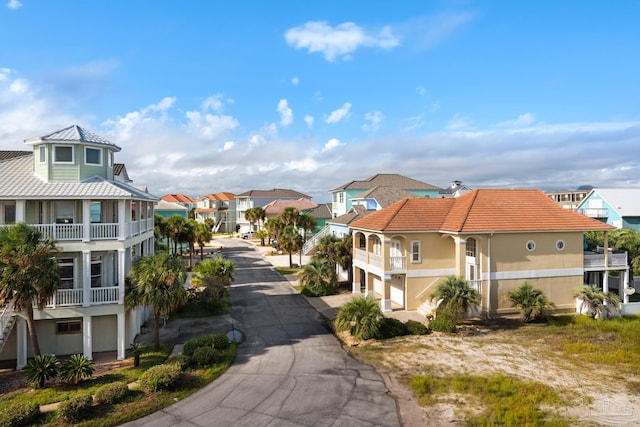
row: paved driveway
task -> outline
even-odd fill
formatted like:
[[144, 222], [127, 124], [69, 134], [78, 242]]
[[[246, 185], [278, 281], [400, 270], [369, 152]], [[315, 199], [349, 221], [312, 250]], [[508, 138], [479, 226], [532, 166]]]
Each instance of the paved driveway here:
[[239, 345], [236, 361], [225, 374], [200, 391], [168, 408], [128, 424], [132, 426], [395, 426], [400, 425], [396, 402], [389, 394], [380, 376], [370, 367], [357, 362], [346, 355], [336, 338], [327, 330], [317, 312], [282, 279], [249, 243], [233, 240], [225, 240], [224, 256], [234, 261], [237, 267], [237, 277], [231, 290], [233, 326], [246, 335], [246, 341]]

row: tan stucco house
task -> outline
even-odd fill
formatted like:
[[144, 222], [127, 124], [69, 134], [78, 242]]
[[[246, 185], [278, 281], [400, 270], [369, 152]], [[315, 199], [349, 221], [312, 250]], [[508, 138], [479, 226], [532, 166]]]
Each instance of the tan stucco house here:
[[[506, 297], [507, 293], [526, 282], [543, 291], [560, 310], [575, 310], [576, 302], [573, 296], [575, 289], [584, 283], [585, 261], [584, 250], [584, 231], [607, 231], [615, 228], [596, 220], [565, 209], [537, 190], [476, 189], [456, 198], [406, 198], [369, 215], [350, 224], [353, 235], [354, 293], [362, 293], [380, 298], [383, 311], [395, 309], [417, 310], [425, 315], [434, 308], [430, 295], [436, 284], [448, 275], [462, 275], [481, 295], [481, 312], [504, 313], [514, 311]], [[590, 256], [588, 268], [605, 271], [616, 270], [628, 275], [626, 260], [608, 259], [606, 254]]]

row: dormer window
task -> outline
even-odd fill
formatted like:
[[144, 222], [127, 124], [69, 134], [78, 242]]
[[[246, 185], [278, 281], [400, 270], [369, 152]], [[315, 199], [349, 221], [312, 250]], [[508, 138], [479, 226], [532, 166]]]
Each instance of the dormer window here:
[[40, 146], [38, 150], [39, 159], [39, 163], [42, 164], [46, 164], [47, 160], [47, 156], [46, 155], [47, 151], [46, 150], [46, 146]]
[[73, 146], [54, 146], [54, 163], [61, 163], [74, 164]]
[[85, 164], [89, 165], [102, 166], [102, 150], [97, 148], [85, 147]]
[[113, 152], [109, 152], [108, 155], [108, 164], [109, 168], [113, 168]]

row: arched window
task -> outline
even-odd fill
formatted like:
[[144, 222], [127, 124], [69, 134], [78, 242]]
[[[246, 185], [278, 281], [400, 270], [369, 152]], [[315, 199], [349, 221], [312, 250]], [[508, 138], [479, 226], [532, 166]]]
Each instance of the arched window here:
[[466, 240], [466, 256], [475, 258], [477, 254], [477, 243], [475, 239], [474, 238], [470, 238]]

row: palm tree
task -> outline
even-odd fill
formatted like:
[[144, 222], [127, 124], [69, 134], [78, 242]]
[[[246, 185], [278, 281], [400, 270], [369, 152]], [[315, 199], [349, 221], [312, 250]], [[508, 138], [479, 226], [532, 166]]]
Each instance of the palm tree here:
[[279, 216], [284, 227], [292, 225], [297, 227], [300, 218], [300, 214], [297, 208], [293, 207], [285, 207], [283, 211]]
[[521, 310], [523, 322], [528, 322], [546, 319], [549, 315], [550, 310], [553, 306], [553, 305], [541, 290], [533, 288], [534, 287], [526, 282], [518, 288], [508, 293], [508, 297], [515, 307]]
[[457, 317], [457, 322], [460, 322], [469, 309], [480, 303], [480, 297], [477, 291], [470, 287], [464, 278], [453, 275], [449, 275], [444, 280], [440, 281], [431, 295], [431, 301], [435, 300], [440, 301], [439, 308], [441, 313], [446, 312]]
[[255, 208], [250, 208], [245, 211], [244, 216], [245, 220], [249, 222], [250, 224], [250, 231], [252, 232], [254, 229], [254, 223], [259, 220], [258, 219], [258, 213]]
[[207, 280], [210, 279], [220, 282], [227, 287], [235, 278], [235, 265], [232, 261], [217, 257], [198, 263], [194, 268], [194, 274], [192, 277], [192, 282], [196, 287], [199, 286], [206, 285]]
[[210, 228], [206, 223], [197, 223], [194, 230], [194, 236], [197, 243], [200, 248], [200, 258], [202, 262], [204, 258], [204, 254], [203, 250], [205, 245], [212, 239], [212, 233]]
[[297, 250], [301, 249], [302, 245], [302, 239], [294, 225], [289, 225], [284, 227], [280, 234], [278, 238], [278, 243], [279, 247], [288, 252], [289, 256], [289, 260], [290, 268], [293, 268], [292, 253]]
[[189, 259], [188, 268], [190, 269], [192, 266], [192, 256], [195, 249], [196, 237], [195, 232], [197, 227], [199, 223], [194, 220], [194, 219], [189, 218], [185, 224], [183, 231], [180, 236], [180, 241], [183, 243], [187, 243], [188, 247], [189, 255]]
[[367, 339], [372, 338], [376, 335], [383, 317], [379, 304], [372, 297], [357, 297], [342, 305], [337, 312], [334, 324], [335, 329], [338, 331], [350, 330], [352, 336], [359, 339]]
[[580, 312], [585, 314], [592, 318], [602, 319], [609, 316], [612, 312], [616, 313], [619, 312], [621, 301], [617, 294], [608, 292], [606, 293], [597, 286], [592, 284], [585, 284], [577, 289], [574, 295], [574, 297], [582, 300]]
[[157, 254], [150, 256], [144, 256], [136, 259], [131, 268], [129, 277], [131, 285], [127, 290], [126, 301], [128, 307], [134, 307], [142, 305], [150, 306], [153, 311], [155, 323], [154, 350], [159, 350], [160, 346], [159, 332], [161, 315], [166, 315], [186, 303], [187, 295], [184, 285], [186, 275], [184, 265], [180, 259], [164, 254]]
[[336, 262], [343, 270], [347, 271], [348, 277], [348, 282], [352, 283], [353, 275], [353, 258], [352, 254], [353, 248], [353, 239], [351, 234], [342, 236], [344, 237], [339, 241], [336, 245]]
[[17, 224], [0, 228], [0, 301], [6, 303], [13, 302], [14, 308], [24, 314], [26, 318], [33, 353], [36, 357], [41, 354], [34, 321], [33, 306], [35, 302], [40, 310], [45, 307], [49, 299], [57, 290], [60, 283], [59, 268], [55, 256], [58, 251], [53, 240], [47, 239], [43, 240], [41, 234], [36, 228], [23, 224]]
[[313, 257], [308, 264], [305, 265], [299, 275], [299, 279], [302, 286], [309, 288], [314, 295], [326, 295], [330, 293], [335, 289], [337, 282], [337, 277], [334, 265], [329, 262], [326, 258], [318, 257]]
[[186, 221], [183, 216], [177, 215], [172, 215], [166, 220], [167, 224], [167, 233], [173, 242], [174, 246], [173, 254], [177, 254], [177, 246], [182, 234], [184, 233], [184, 229], [186, 225]]
[[316, 226], [317, 223], [315, 218], [307, 212], [300, 213], [298, 224], [300, 228], [304, 231], [303, 236], [303, 245], [306, 241], [307, 233], [312, 231]]
[[269, 239], [268, 244], [271, 245], [271, 238], [273, 237], [277, 239], [277, 235], [279, 234], [279, 230], [283, 227], [279, 218], [270, 218], [266, 220], [265, 224], [265, 228], [269, 234]]
[[170, 249], [168, 228], [166, 219], [162, 216], [158, 214], [154, 214], [154, 236], [157, 243], [161, 242], [161, 238], [166, 238], [166, 248], [167, 254]]
[[266, 239], [269, 235], [268, 231], [264, 228], [262, 228], [257, 231], [256, 231], [255, 235], [261, 239], [261, 246], [265, 246], [265, 237]]
[[258, 229], [261, 229], [266, 217], [266, 213], [262, 207], [258, 206], [253, 208], [255, 220], [258, 222]]

